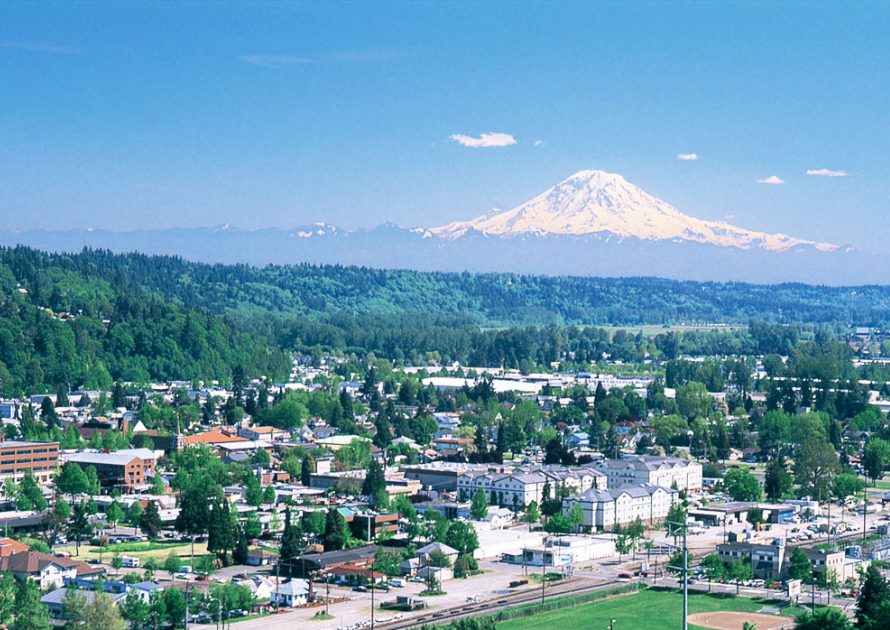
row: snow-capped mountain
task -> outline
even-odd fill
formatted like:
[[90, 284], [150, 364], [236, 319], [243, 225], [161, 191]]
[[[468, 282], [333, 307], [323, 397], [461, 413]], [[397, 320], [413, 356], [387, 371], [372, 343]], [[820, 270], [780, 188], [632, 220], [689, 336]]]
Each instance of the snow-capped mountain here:
[[447, 239], [460, 238], [472, 230], [497, 237], [560, 235], [580, 236], [605, 233], [621, 238], [635, 238], [643, 240], [682, 240], [743, 249], [760, 248], [773, 251], [784, 251], [797, 246], [811, 246], [823, 251], [834, 251], [838, 246], [795, 238], [785, 235], [753, 231], [733, 226], [727, 223], [702, 220], [689, 216], [628, 182], [620, 175], [597, 170], [586, 170], [576, 173], [533, 199], [515, 208], [432, 229], [432, 233]]
[[136, 251], [148, 254], [170, 254], [201, 262], [265, 264], [319, 263], [439, 271], [504, 271], [531, 274], [613, 276], [652, 276], [688, 280], [853, 284], [882, 282], [888, 257], [783, 235], [748, 230], [725, 223], [695, 219], [627, 182], [622, 176], [589, 169], [578, 173], [516, 208], [437, 228], [403, 227], [388, 222], [371, 229], [347, 230], [321, 222], [288, 229], [269, 228], [249, 230], [227, 225], [213, 228], [115, 231], [87, 230], [0, 232], [0, 246], [22, 244], [52, 251], [77, 251], [84, 247], [104, 248], [119, 252]]

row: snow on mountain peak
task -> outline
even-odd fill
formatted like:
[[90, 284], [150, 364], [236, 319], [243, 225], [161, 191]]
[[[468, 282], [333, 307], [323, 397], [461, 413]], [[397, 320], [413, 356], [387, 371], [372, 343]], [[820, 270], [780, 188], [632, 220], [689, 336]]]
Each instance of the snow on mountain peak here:
[[650, 195], [618, 175], [598, 170], [582, 170], [531, 200], [513, 209], [497, 211], [466, 222], [455, 222], [430, 231], [445, 239], [459, 238], [473, 229], [487, 235], [505, 238], [521, 235], [587, 235], [604, 233], [623, 238], [636, 238], [644, 240], [683, 240], [744, 249], [757, 248], [780, 251], [801, 245], [811, 246], [824, 251], [833, 251], [838, 246], [794, 238], [785, 235], [751, 231], [733, 226], [725, 222], [705, 221], [688, 216], [665, 202]]

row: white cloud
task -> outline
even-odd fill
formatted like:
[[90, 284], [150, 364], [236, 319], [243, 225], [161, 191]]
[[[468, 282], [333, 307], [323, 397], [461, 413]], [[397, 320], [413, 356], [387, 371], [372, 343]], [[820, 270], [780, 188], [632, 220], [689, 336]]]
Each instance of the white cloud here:
[[537, 147], [541, 147], [545, 145], [545, 143], [544, 141], [539, 139], [534, 142], [534, 146]]
[[840, 170], [836, 171], [822, 168], [824, 169], [811, 170], [807, 170], [807, 175], [819, 176], [828, 177], [844, 177], [849, 174], [845, 171]]
[[687, 154], [681, 153], [677, 155], [677, 159], [685, 161], [694, 161], [698, 159], [697, 153], [689, 153]]
[[315, 64], [320, 62], [314, 59], [283, 55], [245, 55], [240, 57], [241, 60], [249, 64], [269, 68], [278, 68], [292, 65]]
[[477, 148], [502, 147], [517, 144], [517, 142], [511, 134], [491, 132], [493, 133], [482, 133], [479, 138], [476, 138], [460, 134], [452, 134], [449, 139], [457, 142], [466, 147]]
[[736, 219], [737, 218], [736, 215], [732, 214], [726, 214], [724, 218], [728, 220]]
[[756, 180], [756, 183], [765, 184], [784, 184], [785, 182], [784, 180], [774, 175], [764, 179], [760, 179]]

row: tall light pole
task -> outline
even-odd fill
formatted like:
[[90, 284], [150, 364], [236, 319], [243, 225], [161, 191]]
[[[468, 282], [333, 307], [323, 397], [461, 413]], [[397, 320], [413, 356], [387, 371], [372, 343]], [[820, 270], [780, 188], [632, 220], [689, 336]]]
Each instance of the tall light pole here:
[[669, 566], [668, 568], [682, 571], [683, 587], [683, 622], [682, 626], [683, 630], [688, 630], [688, 524], [671, 521], [665, 521], [666, 524], [683, 529], [683, 544], [682, 548], [683, 558], [683, 563], [682, 567], [677, 567]]

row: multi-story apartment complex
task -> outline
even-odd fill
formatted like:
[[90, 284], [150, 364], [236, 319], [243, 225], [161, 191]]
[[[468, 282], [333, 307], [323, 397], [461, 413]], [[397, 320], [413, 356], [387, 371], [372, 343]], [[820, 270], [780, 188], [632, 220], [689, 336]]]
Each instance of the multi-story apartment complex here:
[[584, 519], [581, 526], [583, 530], [611, 530], [617, 525], [625, 525], [638, 519], [645, 524], [652, 524], [665, 518], [671, 506], [678, 498], [678, 491], [668, 487], [647, 484], [615, 490], [592, 488], [582, 493], [564, 499], [562, 503], [563, 513], [567, 515], [575, 504], [579, 505], [584, 515]]
[[606, 488], [606, 476], [595, 470], [587, 468], [572, 469], [555, 466], [527, 466], [504, 472], [492, 472], [477, 470], [468, 471], [456, 479], [459, 496], [466, 500], [473, 499], [478, 488], [484, 489], [490, 503], [510, 507], [522, 507], [533, 501], [540, 505], [545, 487], [548, 483], [550, 487], [550, 498], [555, 498], [560, 490], [578, 494], [592, 488]]
[[592, 465], [592, 468], [608, 476], [608, 489], [618, 489], [646, 484], [692, 491], [700, 490], [702, 486], [702, 467], [699, 463], [679, 458], [650, 456], [638, 456], [633, 458], [618, 460], [605, 460]]
[[29, 469], [40, 483], [47, 483], [58, 465], [59, 455], [59, 442], [37, 442], [5, 440], [0, 436], [0, 480], [11, 478], [19, 482]]

